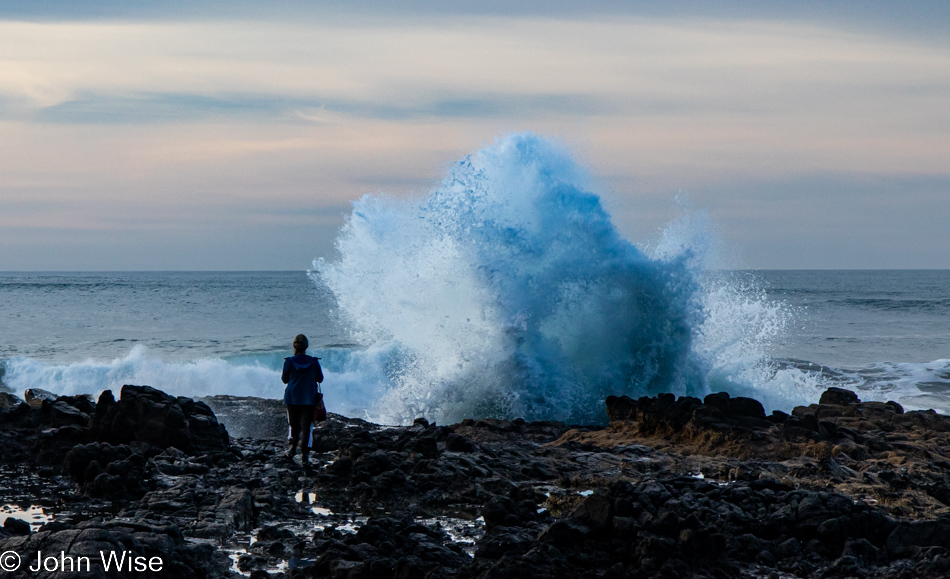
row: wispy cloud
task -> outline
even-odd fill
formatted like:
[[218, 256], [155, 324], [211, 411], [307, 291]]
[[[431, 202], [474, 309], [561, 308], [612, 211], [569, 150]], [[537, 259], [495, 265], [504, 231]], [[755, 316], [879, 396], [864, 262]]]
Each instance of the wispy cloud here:
[[[126, 124], [175, 123], [221, 119], [251, 122], [299, 122], [303, 120], [322, 122], [343, 116], [367, 119], [410, 121], [429, 118], [452, 119], [488, 119], [493, 118], [528, 119], [554, 115], [595, 116], [617, 114], [621, 105], [586, 94], [490, 94], [448, 97], [412, 103], [394, 103], [313, 97], [308, 99], [261, 94], [229, 94], [212, 96], [192, 94], [145, 93], [128, 96], [110, 95], [88, 95], [28, 111], [0, 103], [0, 114], [10, 118], [46, 123], [71, 124]], [[673, 106], [668, 103], [659, 107], [669, 109]]]
[[315, 103], [294, 99], [264, 95], [231, 95], [211, 96], [191, 94], [157, 93], [145, 93], [129, 96], [107, 95], [88, 95], [37, 109], [30, 119], [37, 122], [69, 124], [87, 124], [91, 123], [126, 124], [183, 122], [212, 119], [221, 117], [242, 118], [249, 120], [270, 120], [291, 114], [302, 107], [311, 107]]

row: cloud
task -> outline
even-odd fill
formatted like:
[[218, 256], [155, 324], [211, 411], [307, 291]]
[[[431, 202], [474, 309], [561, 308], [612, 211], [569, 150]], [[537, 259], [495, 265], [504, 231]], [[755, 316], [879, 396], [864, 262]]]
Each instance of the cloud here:
[[[281, 221], [302, 229], [307, 218], [326, 227], [339, 216], [322, 215], [367, 192], [421, 193], [438, 182], [448, 164], [505, 132], [527, 130], [562, 138], [610, 191], [647, 208], [653, 222], [624, 217], [643, 230], [660, 225], [661, 205], [681, 188], [716, 191], [709, 204], [740, 217], [753, 208], [764, 211], [750, 190], [729, 189], [735, 183], [775, 184], [774, 195], [786, 202], [796, 194], [781, 184], [811, 175], [846, 174], [908, 179], [909, 187], [924, 187], [915, 178], [948, 176], [947, 145], [950, 140], [950, 47], [946, 42], [854, 31], [810, 22], [713, 17], [630, 16], [617, 6], [580, 17], [520, 15], [455, 17], [449, 8], [421, 18], [353, 14], [323, 19], [246, 18], [240, 15], [176, 18], [170, 13], [127, 20], [71, 19], [66, 9], [35, 21], [0, 21], [0, 192], [0, 213], [5, 227], [20, 224], [118, 231], [127, 223], [177, 236], [188, 228], [198, 237], [202, 210], [228, 217], [236, 230], [278, 233]], [[780, 251], [757, 237], [769, 232], [752, 229], [743, 242]], [[855, 228], [864, 214], [859, 207], [852, 222]]]
[[929, 32], [943, 36], [950, 16], [950, 8], [944, 0], [910, 0], [898, 4], [888, 0], [867, 0], [857, 3], [846, 0], [801, 0], [797, 2], [778, 0], [722, 0], [712, 3], [705, 0], [678, 0], [674, 2], [631, 2], [624, 0], [600, 0], [582, 3], [570, 0], [483, 0], [477, 3], [466, 0], [406, 0], [396, 3], [389, 0], [366, 0], [356, 3], [333, 0], [281, 0], [265, 3], [252, 0], [163, 0], [159, 2], [129, 2], [125, 0], [5, 0], [0, 6], [0, 18], [19, 20], [56, 21], [120, 20], [125, 21], [242, 20], [298, 22], [333, 19], [394, 20], [438, 19], [477, 16], [585, 19], [619, 17], [772, 20], [818, 23], [840, 27], [849, 25], [865, 30], [872, 28], [912, 32], [919, 37], [921, 33]]
[[344, 116], [368, 119], [408, 121], [427, 118], [460, 119], [513, 118], [528, 119], [546, 115], [563, 115], [586, 116], [607, 115], [618, 112], [618, 104], [586, 94], [492, 94], [461, 96], [410, 103], [393, 103], [313, 97], [309, 99], [263, 94], [231, 94], [219, 95], [142, 93], [130, 96], [104, 94], [88, 95], [37, 109], [30, 113], [0, 103], [0, 113], [9, 118], [27, 119], [42, 123], [73, 124], [132, 124], [192, 122], [224, 118], [258, 122], [298, 122], [302, 119], [314, 122], [323, 122]]
[[166, 94], [144, 93], [131, 96], [105, 95], [87, 95], [50, 106], [39, 108], [32, 116], [32, 120], [43, 123], [78, 124], [125, 124], [186, 122], [224, 117], [267, 120], [291, 115], [294, 111], [302, 107], [313, 106], [312, 102], [270, 95], [230, 95], [212, 96], [192, 94]]

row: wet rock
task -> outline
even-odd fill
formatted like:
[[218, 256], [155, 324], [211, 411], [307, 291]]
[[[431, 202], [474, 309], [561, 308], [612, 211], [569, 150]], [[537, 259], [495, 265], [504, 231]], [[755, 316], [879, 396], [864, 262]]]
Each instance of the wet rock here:
[[942, 517], [936, 520], [908, 521], [899, 523], [887, 539], [886, 547], [890, 557], [910, 557], [918, 554], [927, 547], [939, 547], [950, 550], [950, 517]]
[[25, 404], [23, 400], [10, 393], [0, 391], [0, 413], [3, 413], [15, 410], [20, 406]]
[[131, 522], [117, 522], [109, 523], [90, 521], [67, 529], [52, 531], [42, 531], [26, 536], [0, 539], [0, 551], [12, 551], [24, 554], [23, 564], [27, 566], [36, 564], [28, 555], [39, 552], [61, 554], [74, 558], [88, 557], [92, 574], [82, 571], [81, 575], [111, 579], [129, 576], [128, 570], [117, 571], [114, 567], [109, 573], [103, 569], [99, 553], [130, 557], [143, 557], [146, 564], [151, 560], [153, 566], [160, 565], [161, 571], [142, 574], [149, 577], [167, 576], [185, 579], [195, 579], [219, 575], [225, 569], [224, 562], [212, 550], [187, 545], [178, 529]]
[[53, 427], [57, 427], [71, 425], [88, 426], [90, 419], [90, 415], [84, 412], [62, 400], [58, 400], [49, 405], [48, 411], [50, 418], [50, 422]]
[[176, 514], [197, 511], [198, 520], [191, 532], [195, 537], [224, 539], [231, 536], [236, 532], [249, 533], [254, 526], [255, 518], [252, 493], [249, 489], [237, 486], [219, 490], [220, 496], [195, 496], [202, 494], [200, 489], [191, 490], [190, 500], [185, 502], [176, 501], [167, 495], [146, 497], [150, 503], [150, 509], [165, 509]]
[[860, 401], [857, 395], [852, 391], [836, 387], [830, 387], [822, 394], [819, 400], [819, 405], [835, 405], [846, 406], [859, 403]]
[[287, 529], [275, 526], [265, 526], [258, 531], [257, 538], [262, 541], [268, 541], [293, 538], [294, 536], [293, 532]]
[[516, 511], [516, 507], [514, 501], [507, 497], [495, 497], [486, 504], [482, 509], [481, 514], [485, 521], [486, 527], [489, 531], [496, 527], [510, 527], [517, 526], [521, 521]]
[[29, 535], [31, 532], [31, 528], [28, 522], [18, 518], [10, 517], [4, 521], [3, 530], [12, 535]]
[[54, 393], [38, 388], [33, 388], [25, 390], [24, 394], [25, 402], [32, 408], [40, 409], [45, 401], [53, 402], [58, 397]]
[[424, 437], [417, 440], [416, 441], [413, 447], [413, 451], [423, 457], [431, 459], [438, 457], [438, 444], [436, 438]]
[[133, 442], [142, 442], [161, 448], [173, 446], [187, 452], [196, 452], [222, 450], [227, 448], [230, 439], [226, 430], [217, 420], [214, 414], [206, 404], [182, 397], [176, 398], [148, 386], [133, 386], [127, 385], [122, 388], [120, 401], [115, 401], [110, 390], [103, 392], [98, 403], [98, 408], [91, 425], [92, 432], [97, 439], [115, 444], [129, 444]]
[[448, 435], [445, 442], [445, 450], [452, 452], [457, 452], [470, 453], [475, 451], [475, 447], [473, 443], [464, 437], [454, 433]]
[[146, 470], [146, 458], [127, 445], [114, 446], [107, 443], [78, 444], [66, 454], [62, 468], [79, 486], [80, 491], [87, 496], [115, 500], [131, 500], [140, 498], [148, 490], [150, 477]]
[[790, 538], [784, 541], [783, 541], [776, 546], [773, 551], [774, 555], [780, 559], [783, 559], [797, 557], [801, 554], [802, 550], [801, 542], [795, 538]]
[[882, 563], [886, 561], [883, 551], [865, 538], [861, 538], [847, 541], [842, 552], [842, 556], [852, 557], [860, 567], [865, 567]]
[[43, 429], [38, 433], [32, 453], [33, 459], [37, 464], [50, 465], [62, 465], [66, 454], [75, 446], [89, 441], [90, 435], [88, 428], [77, 425], [70, 425], [52, 429]]
[[564, 518], [557, 520], [550, 525], [538, 536], [538, 541], [561, 547], [567, 547], [584, 543], [593, 531], [581, 521], [575, 518]]
[[586, 498], [569, 516], [577, 518], [593, 529], [604, 529], [610, 527], [613, 514], [613, 501], [605, 495], [596, 493]]
[[692, 397], [682, 397], [678, 399], [672, 394], [661, 394], [653, 398], [643, 397], [637, 400], [637, 407], [636, 420], [639, 425], [639, 430], [646, 434], [661, 434], [681, 431], [692, 418], [695, 410], [702, 406], [702, 401]]
[[537, 537], [536, 531], [519, 527], [496, 527], [479, 542], [474, 555], [477, 558], [497, 560], [503, 557], [518, 557], [524, 555]]
[[[719, 392], [702, 399], [664, 395], [608, 404], [616, 418], [626, 412], [635, 419], [615, 419], [609, 428], [516, 420], [468, 420], [450, 427], [427, 424], [388, 428], [335, 416], [318, 430], [310, 469], [282, 458], [283, 437], [234, 439], [231, 445], [202, 449], [195, 442], [190, 419], [207, 415], [200, 403], [135, 389], [117, 403], [108, 392], [88, 413], [80, 400], [55, 399], [36, 410], [20, 404], [2, 441], [31, 450], [55, 440], [68, 447], [60, 459], [67, 482], [55, 470], [32, 482], [54, 490], [49, 502], [97, 514], [96, 533], [122, 532], [134, 537], [130, 545], [199, 561], [185, 566], [198, 576], [225, 576], [232, 561], [219, 559], [213, 546], [190, 546], [176, 537], [226, 544], [258, 527], [257, 540], [237, 562], [243, 572], [261, 576], [281, 565], [294, 577], [597, 577], [882, 576], [938, 576], [950, 567], [950, 526], [939, 515], [950, 468], [941, 451], [950, 446], [950, 421], [927, 411], [901, 413], [890, 403], [817, 404], [797, 409], [793, 416], [766, 417], [759, 403]], [[56, 400], [92, 416], [93, 429], [77, 425], [47, 428]], [[282, 420], [282, 404], [230, 400], [231, 408], [256, 408]], [[446, 532], [433, 517], [478, 517], [485, 520]], [[77, 531], [75, 521], [63, 519], [42, 528], [47, 535]], [[127, 442], [89, 439], [90, 433], [123, 434]], [[193, 440], [190, 449], [167, 443], [184, 432]], [[0, 469], [11, 463], [17, 448], [0, 452]], [[0, 543], [15, 539], [9, 531], [0, 531]], [[318, 522], [322, 531], [299, 533]], [[131, 480], [143, 481], [143, 488], [129, 489]], [[131, 524], [123, 532], [106, 525]]]
[[234, 438], [250, 438], [286, 441], [288, 434], [288, 428], [286, 414], [286, 408], [281, 400], [265, 399], [254, 397], [241, 397], [225, 395], [217, 395], [196, 399], [208, 405], [215, 415], [219, 423], [225, 426], [230, 436]]
[[443, 532], [415, 522], [411, 516], [373, 517], [352, 537], [342, 541], [339, 534], [328, 529], [315, 535], [314, 540], [318, 557], [312, 565], [303, 569], [306, 576], [367, 576], [358, 574], [367, 573], [371, 577], [420, 577], [439, 570], [451, 572], [460, 568], [470, 560], [459, 550]]
[[636, 401], [626, 396], [608, 396], [606, 399], [606, 411], [610, 421], [633, 420], [636, 418], [636, 414], [637, 408]]
[[738, 417], [758, 418], [763, 420], [766, 418], [764, 408], [760, 402], [751, 398], [743, 397], [735, 397], [730, 400], [728, 412]]

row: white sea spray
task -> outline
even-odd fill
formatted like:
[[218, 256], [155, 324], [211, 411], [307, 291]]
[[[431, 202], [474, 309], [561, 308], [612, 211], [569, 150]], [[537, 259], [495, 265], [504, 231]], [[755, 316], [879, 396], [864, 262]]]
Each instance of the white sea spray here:
[[[586, 175], [560, 147], [528, 133], [508, 137], [459, 161], [440, 187], [427, 196], [405, 199], [374, 195], [358, 200], [337, 241], [339, 261], [316, 260], [312, 279], [335, 294], [342, 316], [359, 342], [398, 353], [384, 376], [375, 375], [381, 394], [369, 414], [384, 422], [406, 422], [419, 415], [444, 422], [475, 416], [602, 422], [604, 399], [609, 394], [643, 395], [664, 392], [701, 396], [708, 392], [710, 373], [739, 388], [750, 378], [741, 374], [766, 354], [751, 345], [769, 331], [780, 331], [779, 308], [762, 305], [762, 297], [731, 289], [727, 281], [705, 282], [706, 231], [682, 220], [673, 223], [649, 257], [619, 234], [596, 196], [588, 191]], [[726, 319], [720, 310], [743, 302], [754, 300], [757, 315]], [[724, 357], [741, 354], [738, 368], [729, 368]]]

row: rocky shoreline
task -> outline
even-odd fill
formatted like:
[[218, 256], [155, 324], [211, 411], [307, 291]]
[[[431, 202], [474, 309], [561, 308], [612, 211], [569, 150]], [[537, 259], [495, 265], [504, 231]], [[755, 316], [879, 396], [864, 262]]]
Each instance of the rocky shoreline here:
[[[942, 577], [950, 574], [950, 417], [928, 412], [905, 412], [897, 403], [862, 402], [850, 391], [832, 388], [816, 404], [766, 415], [759, 401], [718, 393], [700, 399], [663, 394], [646, 398], [609, 397], [605, 403], [609, 426], [570, 426], [555, 422], [468, 420], [447, 427], [420, 420], [408, 427], [386, 427], [335, 415], [317, 432], [309, 469], [282, 457], [286, 432], [280, 401], [221, 396], [198, 400], [171, 396], [147, 386], [124, 386], [118, 399], [108, 390], [94, 401], [88, 396], [61, 397], [29, 390], [24, 400], [0, 392], [0, 553], [15, 552], [23, 559], [19, 571], [0, 571], [0, 577], [232, 577], [437, 578], [578, 577], [637, 578], [718, 577]], [[162, 570], [120, 571], [93, 564], [91, 570], [29, 569], [38, 553], [97, 559], [102, 552], [120, 552], [143, 561], [160, 558]]]

